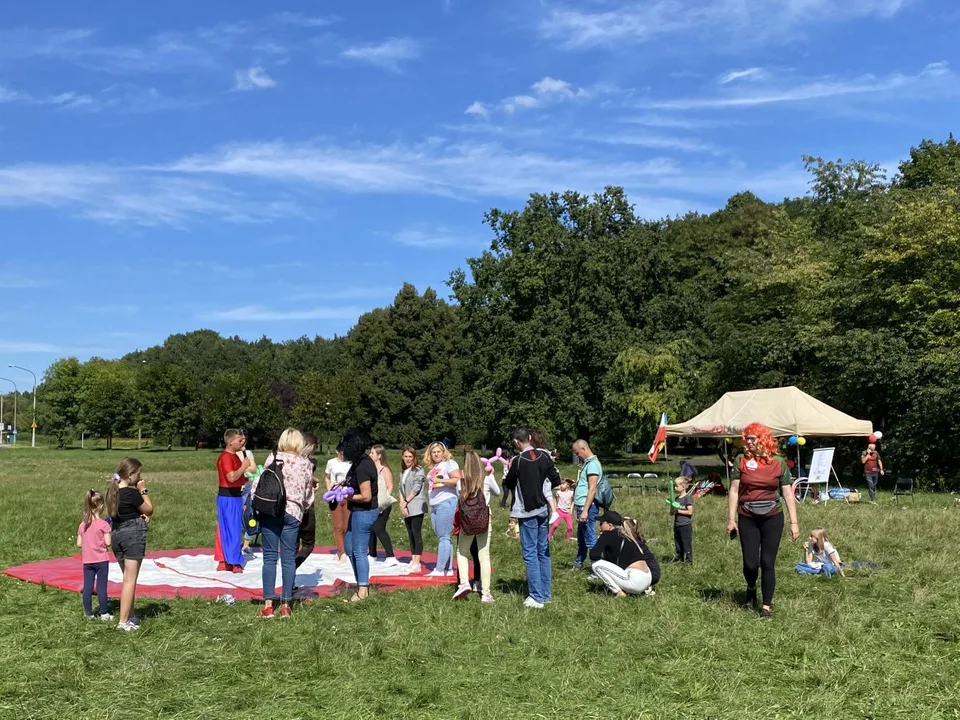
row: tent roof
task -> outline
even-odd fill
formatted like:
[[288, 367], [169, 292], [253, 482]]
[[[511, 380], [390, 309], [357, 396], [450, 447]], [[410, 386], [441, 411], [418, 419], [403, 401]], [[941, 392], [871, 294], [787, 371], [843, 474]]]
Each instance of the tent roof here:
[[722, 437], [739, 435], [747, 424], [757, 422], [767, 425], [775, 436], [803, 435], [812, 436], [869, 436], [873, 431], [871, 422], [853, 418], [835, 409], [794, 387], [763, 389], [725, 393], [716, 403], [693, 418], [683, 423], [666, 426], [667, 436], [708, 437]]

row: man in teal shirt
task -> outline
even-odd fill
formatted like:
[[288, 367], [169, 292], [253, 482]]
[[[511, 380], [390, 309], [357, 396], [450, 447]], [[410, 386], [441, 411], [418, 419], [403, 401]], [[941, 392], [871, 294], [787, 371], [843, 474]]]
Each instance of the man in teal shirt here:
[[577, 483], [574, 492], [574, 514], [578, 521], [577, 536], [578, 549], [573, 568], [578, 570], [587, 558], [589, 550], [593, 548], [597, 541], [596, 522], [598, 507], [593, 503], [602, 470], [601, 464], [586, 441], [581, 439], [573, 442], [572, 449], [581, 462]]

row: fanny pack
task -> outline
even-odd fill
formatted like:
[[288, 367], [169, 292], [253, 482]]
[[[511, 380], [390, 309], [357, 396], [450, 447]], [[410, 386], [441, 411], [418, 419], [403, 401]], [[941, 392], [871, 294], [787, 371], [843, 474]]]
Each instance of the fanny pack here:
[[769, 514], [779, 507], [779, 500], [769, 500], [767, 501], [753, 501], [740, 503], [744, 508], [753, 515], [758, 516], [764, 516]]

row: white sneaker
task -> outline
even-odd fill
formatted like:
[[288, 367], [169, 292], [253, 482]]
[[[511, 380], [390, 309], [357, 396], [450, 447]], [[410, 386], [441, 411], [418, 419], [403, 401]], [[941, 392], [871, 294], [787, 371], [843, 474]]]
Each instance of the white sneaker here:
[[552, 512], [549, 518], [548, 525], [551, 526], [556, 522], [559, 521], [560, 517], [558, 513], [555, 511], [553, 512]]
[[644, 594], [650, 596], [655, 596], [656, 592], [652, 587], [648, 587], [648, 588], [644, 590]]
[[458, 588], [454, 594], [453, 599], [457, 600], [465, 598], [471, 594], [472, 590], [470, 586], [466, 584], [461, 584]]
[[422, 567], [420, 563], [411, 563], [409, 566], [409, 572], [412, 574], [420, 574], [422, 571]]
[[112, 621], [113, 619], [113, 615], [108, 613], [104, 613], [99, 616], [100, 621]]
[[446, 575], [447, 574], [442, 571], [440, 571], [435, 569], [426, 575], [426, 577], [445, 577]]
[[135, 625], [129, 622], [124, 623], [122, 622], [117, 625], [117, 629], [123, 631], [127, 632], [136, 631], [140, 629], [139, 625]]
[[484, 593], [481, 598], [481, 602], [485, 604], [491, 604], [495, 602], [494, 597], [489, 593]]
[[531, 597], [527, 597], [523, 604], [525, 607], [535, 609], [544, 609], [544, 604], [535, 600]]
[[390, 557], [384, 559], [384, 567], [390, 567], [399, 566], [400, 564], [396, 557]]

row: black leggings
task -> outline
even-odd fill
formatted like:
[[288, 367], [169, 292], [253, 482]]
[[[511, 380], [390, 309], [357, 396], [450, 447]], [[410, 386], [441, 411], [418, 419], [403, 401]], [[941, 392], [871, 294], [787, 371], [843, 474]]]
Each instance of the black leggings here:
[[378, 538], [384, 549], [386, 558], [390, 558], [394, 556], [392, 542], [387, 531], [387, 523], [393, 506], [391, 505], [380, 511], [377, 520], [372, 524], [369, 545], [369, 555], [376, 558], [377, 550], [377, 544]]
[[762, 570], [761, 587], [762, 605], [768, 606], [772, 604], [775, 587], [775, 563], [784, 527], [784, 517], [781, 511], [772, 515], [757, 517], [743, 514], [739, 515], [738, 529], [743, 559], [743, 574], [749, 590], [755, 588], [759, 571]]
[[311, 554], [315, 546], [316, 538], [316, 523], [315, 506], [311, 505], [305, 512], [300, 525], [298, 533], [299, 548], [295, 557], [295, 567], [299, 568]]
[[421, 555], [423, 551], [422, 526], [424, 517], [423, 513], [418, 515], [404, 518], [404, 522], [406, 526], [412, 555]]

